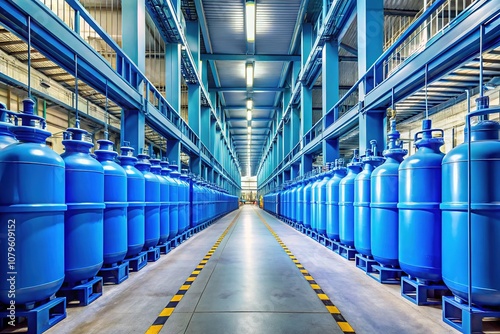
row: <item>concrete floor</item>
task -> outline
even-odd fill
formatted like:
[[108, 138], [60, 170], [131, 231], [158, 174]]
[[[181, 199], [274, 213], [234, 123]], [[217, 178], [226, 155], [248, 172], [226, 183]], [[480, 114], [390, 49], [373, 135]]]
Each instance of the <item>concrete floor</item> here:
[[160, 333], [341, 333], [338, 325], [297, 268], [260, 219], [257, 212], [261, 215], [318, 283], [357, 333], [458, 333], [441, 321], [441, 308], [419, 307], [400, 297], [400, 287], [380, 284], [355, 267], [354, 263], [344, 259], [256, 207], [248, 205], [228, 215], [212, 226], [191, 238], [155, 263], [150, 263], [138, 273], [131, 273], [130, 278], [119, 285], [105, 285], [103, 296], [87, 307], [69, 308], [67, 319], [50, 329], [48, 334], [71, 333], [121, 333], [144, 333], [154, 321], [193, 270], [236, 216], [240, 213], [231, 229], [167, 321]]

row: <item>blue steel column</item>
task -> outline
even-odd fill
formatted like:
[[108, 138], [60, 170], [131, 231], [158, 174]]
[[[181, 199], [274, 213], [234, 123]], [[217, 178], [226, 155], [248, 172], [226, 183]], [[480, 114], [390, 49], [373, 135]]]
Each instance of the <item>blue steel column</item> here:
[[166, 74], [166, 99], [173, 108], [179, 113], [181, 108], [180, 104], [181, 102], [181, 48], [180, 44], [166, 44], [165, 54]]
[[[210, 148], [209, 144], [210, 140], [210, 132], [211, 128], [210, 119], [211, 112], [210, 108], [205, 106], [201, 106], [200, 115], [200, 138], [203, 144], [208, 148]], [[205, 87], [208, 87], [208, 62], [204, 61], [202, 64], [202, 80]], [[216, 93], [210, 92], [209, 94], [210, 100], [214, 101], [216, 97]], [[212, 104], [215, 105], [215, 103]]]
[[[357, 0], [358, 45], [358, 71], [361, 77], [383, 52], [384, 32], [384, 0]], [[386, 123], [385, 110], [373, 110], [367, 111], [365, 110], [359, 114], [359, 140], [360, 152], [365, 152], [365, 150], [371, 146], [369, 142], [373, 139], [377, 140], [379, 149], [385, 147], [386, 133]], [[371, 75], [360, 85], [359, 92], [359, 100], [363, 102], [365, 94], [372, 90], [375, 84], [373, 75]], [[377, 74], [376, 77], [379, 82], [382, 78], [380, 74]]]
[[[326, 42], [323, 48], [322, 59], [322, 107], [323, 117], [335, 104], [339, 98], [339, 66], [338, 43], [336, 40]], [[324, 140], [322, 144], [322, 150], [324, 162], [330, 162], [339, 157], [339, 149], [338, 140]], [[324, 128], [326, 128], [335, 121], [333, 112], [324, 118]]]
[[171, 139], [167, 140], [167, 146], [166, 153], [168, 160], [171, 164], [177, 163], [179, 167], [179, 172], [181, 167], [181, 165], [180, 161], [181, 145], [179, 140], [169, 140]]
[[[301, 129], [300, 136], [303, 137], [312, 127], [312, 90], [308, 89], [306, 86], [302, 85], [301, 94]], [[304, 66], [310, 53], [312, 48], [313, 38], [313, 32], [312, 25], [308, 23], [303, 25], [302, 34], [301, 57], [301, 62], [302, 66]], [[302, 174], [312, 169], [312, 161], [311, 157], [304, 154], [301, 158], [301, 168]]]
[[[357, 0], [358, 53], [358, 74], [360, 77], [366, 73], [368, 69], [377, 59], [383, 53], [384, 33], [384, 0]], [[360, 85], [360, 100], [364, 100], [364, 95], [373, 89], [374, 85], [373, 79], [373, 75], [368, 77], [365, 82]], [[377, 74], [377, 79], [381, 82], [381, 76]]]
[[[123, 50], [142, 72], [145, 72], [145, 4], [145, 0], [129, 0], [122, 3], [122, 37], [123, 35], [122, 46]], [[122, 111], [121, 124], [121, 142], [127, 141], [130, 142], [130, 146], [134, 148], [136, 153], [140, 153], [144, 147], [145, 137], [145, 116], [142, 110], [131, 109]]]

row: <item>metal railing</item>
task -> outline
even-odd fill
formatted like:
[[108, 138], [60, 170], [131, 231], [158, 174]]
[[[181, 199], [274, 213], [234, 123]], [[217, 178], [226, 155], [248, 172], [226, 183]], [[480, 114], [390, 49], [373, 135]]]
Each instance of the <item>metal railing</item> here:
[[[399, 45], [383, 62], [384, 75], [384, 79], [388, 77], [394, 72], [408, 59], [413, 55], [424, 48], [428, 41], [440, 33], [450, 24], [451, 20], [457, 16], [473, 3], [475, 0], [447, 0], [434, 11], [427, 20], [417, 27], [411, 35], [406, 38], [404, 42]], [[395, 33], [393, 37], [389, 39], [390, 43], [386, 42], [386, 50], [397, 41], [416, 19], [423, 14], [425, 7], [417, 15], [414, 20], [409, 22], [401, 31]], [[428, 1], [427, 7], [431, 6], [436, 1]]]

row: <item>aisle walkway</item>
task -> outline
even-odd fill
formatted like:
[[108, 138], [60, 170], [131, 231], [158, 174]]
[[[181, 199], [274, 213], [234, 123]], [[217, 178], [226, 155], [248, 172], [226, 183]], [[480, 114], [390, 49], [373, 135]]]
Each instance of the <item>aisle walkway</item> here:
[[[104, 295], [87, 307], [69, 309], [68, 318], [47, 332], [51, 334], [68, 333], [146, 333], [184, 333], [341, 333], [351, 331], [350, 325], [359, 333], [456, 333], [440, 320], [440, 310], [412, 305], [400, 296], [398, 287], [382, 285], [371, 279], [349, 262], [256, 207], [244, 206], [204, 231], [196, 235], [156, 263], [151, 263], [120, 285], [105, 286]], [[349, 323], [340, 314], [340, 310]]]

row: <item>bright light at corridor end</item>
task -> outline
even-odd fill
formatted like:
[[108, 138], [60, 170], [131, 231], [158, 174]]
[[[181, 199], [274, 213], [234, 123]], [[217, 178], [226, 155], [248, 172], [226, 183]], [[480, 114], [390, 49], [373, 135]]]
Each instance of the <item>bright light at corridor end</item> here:
[[255, 42], [255, 29], [256, 21], [255, 6], [255, 2], [251, 0], [249, 1], [247, 0], [246, 3], [246, 12], [245, 10], [246, 18], [245, 16], [246, 22], [246, 30], [247, 42], [251, 42], [251, 43]]

